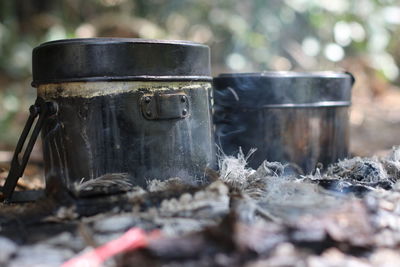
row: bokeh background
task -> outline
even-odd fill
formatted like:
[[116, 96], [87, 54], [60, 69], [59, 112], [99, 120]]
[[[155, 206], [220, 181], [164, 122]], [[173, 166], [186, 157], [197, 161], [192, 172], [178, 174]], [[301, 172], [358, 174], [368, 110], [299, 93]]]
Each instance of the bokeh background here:
[[[350, 118], [352, 132], [351, 137], [351, 151], [353, 155], [367, 156], [381, 153], [400, 143], [400, 78], [399, 74], [400, 54], [400, 2], [396, 0], [250, 0], [244, 1], [222, 0], [68, 0], [61, 1], [53, 0], [1, 0], [0, 5], [0, 167], [7, 168], [14, 147], [27, 117], [27, 109], [35, 100], [35, 89], [31, 87], [31, 53], [33, 48], [43, 42], [66, 38], [107, 37], [120, 37], [181, 39], [204, 43], [211, 47], [213, 75], [223, 72], [273, 70], [346, 70], [353, 73], [357, 81], [353, 91], [353, 105]], [[40, 146], [36, 147], [31, 160], [40, 162]]]

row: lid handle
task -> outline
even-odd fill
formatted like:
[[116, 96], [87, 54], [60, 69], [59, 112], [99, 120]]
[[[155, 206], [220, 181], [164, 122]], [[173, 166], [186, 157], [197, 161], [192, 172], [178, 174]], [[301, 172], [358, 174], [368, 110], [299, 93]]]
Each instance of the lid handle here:
[[[42, 98], [38, 97], [33, 105], [29, 108], [30, 114], [19, 139], [11, 162], [10, 170], [2, 190], [4, 202], [10, 202], [12, 195], [17, 184], [18, 179], [22, 176], [25, 169], [34, 145], [42, 127], [44, 123], [45, 118], [56, 113], [58, 108], [54, 102], [45, 102]], [[20, 155], [31, 128], [34, 122], [37, 117], [38, 117], [37, 121], [24, 152], [20, 161]]]
[[350, 76], [352, 85], [353, 86], [356, 80], [353, 74], [347, 71], [345, 71], [345, 74], [348, 74]]

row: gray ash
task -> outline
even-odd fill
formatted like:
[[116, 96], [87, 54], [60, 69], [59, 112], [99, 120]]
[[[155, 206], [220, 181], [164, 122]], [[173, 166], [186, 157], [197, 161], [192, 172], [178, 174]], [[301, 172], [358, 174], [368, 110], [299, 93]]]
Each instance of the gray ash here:
[[318, 184], [326, 189], [342, 193], [353, 193], [358, 196], [363, 196], [368, 192], [380, 189], [390, 190], [400, 178], [400, 149], [395, 146], [387, 157], [383, 158], [374, 157], [370, 158], [363, 158], [357, 157], [340, 161], [328, 167], [325, 173], [321, 175], [318, 169], [314, 175], [303, 176], [304, 179]]

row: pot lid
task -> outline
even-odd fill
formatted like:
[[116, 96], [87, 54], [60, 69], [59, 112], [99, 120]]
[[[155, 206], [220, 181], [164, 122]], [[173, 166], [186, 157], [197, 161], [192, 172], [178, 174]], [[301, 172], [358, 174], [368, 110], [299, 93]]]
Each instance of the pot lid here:
[[210, 59], [208, 46], [186, 41], [153, 40], [126, 38], [90, 38], [88, 39], [69, 39], [47, 42], [42, 44], [34, 49], [32, 59], [33, 80], [32, 85], [36, 86], [40, 84], [79, 81], [101, 81], [124, 80], [210, 80]]
[[347, 106], [351, 104], [351, 89], [354, 82], [354, 78], [350, 73], [344, 72], [281, 72], [240, 73], [222, 74], [213, 80], [215, 90], [214, 92], [215, 104], [225, 106], [238, 106], [248, 108], [275, 107], [303, 107], [342, 106]]

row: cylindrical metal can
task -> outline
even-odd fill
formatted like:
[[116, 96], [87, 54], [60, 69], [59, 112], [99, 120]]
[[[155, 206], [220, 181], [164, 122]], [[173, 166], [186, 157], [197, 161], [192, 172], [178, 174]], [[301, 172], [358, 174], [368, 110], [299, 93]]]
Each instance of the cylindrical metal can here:
[[299, 167], [304, 173], [310, 173], [320, 162], [325, 166], [348, 156], [349, 131], [348, 118], [348, 110], [351, 103], [351, 90], [354, 79], [350, 73], [324, 72], [303, 73], [299, 72], [264, 72], [257, 73], [223, 74], [214, 79], [214, 96], [215, 106], [214, 121], [216, 129], [216, 141], [220, 146], [224, 153], [230, 155], [238, 153], [240, 146], [245, 154], [253, 148], [257, 149], [249, 160], [249, 166], [256, 168], [265, 160], [289, 163]]
[[214, 143], [210, 111], [210, 97], [211, 83], [209, 47], [191, 42], [132, 39], [94, 38], [92, 39], [74, 39], [55, 41], [42, 44], [33, 50], [33, 86], [37, 87], [38, 97], [56, 104], [57, 113], [45, 119], [42, 131], [43, 152], [47, 187], [51, 183], [62, 184], [73, 191], [77, 183], [100, 178], [128, 177], [133, 185], [145, 186], [147, 181], [154, 179], [163, 180], [172, 177], [179, 177], [191, 183], [199, 182], [204, 178], [205, 168], [214, 166]]

